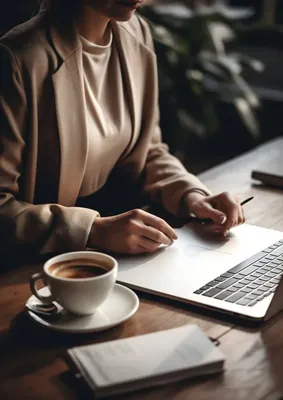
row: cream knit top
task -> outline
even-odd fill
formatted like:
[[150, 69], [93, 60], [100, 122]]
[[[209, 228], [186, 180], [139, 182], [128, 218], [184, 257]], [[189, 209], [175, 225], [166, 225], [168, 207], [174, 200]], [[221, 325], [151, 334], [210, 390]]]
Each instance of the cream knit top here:
[[84, 77], [85, 107], [86, 122], [89, 146], [85, 171], [79, 195], [80, 197], [89, 195], [100, 188], [103, 185], [105, 173], [109, 174], [130, 142], [132, 127], [125, 87], [118, 52], [110, 27], [106, 35], [106, 44], [99, 46], [87, 40], [81, 36]]

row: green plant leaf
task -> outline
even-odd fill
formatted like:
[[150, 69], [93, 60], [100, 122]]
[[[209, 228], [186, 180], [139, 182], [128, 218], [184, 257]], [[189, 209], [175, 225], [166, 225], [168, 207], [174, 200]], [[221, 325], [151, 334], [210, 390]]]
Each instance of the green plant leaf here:
[[250, 106], [248, 102], [244, 99], [240, 97], [236, 97], [233, 102], [236, 109], [243, 123], [248, 131], [255, 140], [258, 140], [260, 136], [260, 130], [259, 125], [257, 119]]

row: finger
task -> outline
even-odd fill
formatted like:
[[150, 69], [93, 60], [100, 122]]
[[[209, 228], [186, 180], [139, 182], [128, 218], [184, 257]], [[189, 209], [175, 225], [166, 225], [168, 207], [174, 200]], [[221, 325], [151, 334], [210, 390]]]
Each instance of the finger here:
[[175, 231], [167, 222], [160, 218], [154, 215], [149, 213], [142, 210], [140, 215], [143, 222], [146, 225], [153, 227], [164, 234], [165, 235], [170, 239], [172, 240], [176, 240], [178, 238], [176, 233]]
[[210, 233], [221, 233], [223, 234], [225, 230], [225, 228], [224, 226], [219, 224], [212, 223], [210, 224], [204, 224], [203, 227], [204, 231]]
[[238, 225], [243, 224], [245, 221], [244, 212], [242, 207], [240, 203], [240, 201], [236, 202], [238, 203], [239, 212], [238, 219]]
[[202, 202], [198, 207], [197, 205], [194, 211], [198, 217], [211, 219], [212, 221], [218, 224], [223, 224], [226, 222], [227, 218], [225, 214], [221, 211], [215, 208], [206, 200], [207, 201]]
[[143, 225], [140, 230], [140, 235], [157, 243], [160, 244], [170, 245], [172, 243], [172, 239], [168, 238], [165, 234], [158, 230], [154, 228], [147, 225]]
[[160, 243], [158, 243], [147, 238], [141, 236], [139, 239], [138, 244], [138, 246], [142, 248], [146, 251], [149, 252], [153, 252], [158, 249], [158, 248], [160, 245]]
[[225, 209], [226, 207], [227, 213], [227, 220], [224, 226], [225, 226], [226, 235], [230, 229], [236, 225], [237, 225], [239, 217], [239, 207], [235, 199], [230, 195], [228, 195], [224, 204]]

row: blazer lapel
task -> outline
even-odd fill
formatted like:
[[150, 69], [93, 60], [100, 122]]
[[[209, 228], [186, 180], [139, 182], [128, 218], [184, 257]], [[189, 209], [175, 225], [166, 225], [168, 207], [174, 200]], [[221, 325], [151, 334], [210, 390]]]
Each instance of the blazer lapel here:
[[88, 149], [88, 138], [86, 124], [82, 76], [82, 72], [80, 52], [77, 52], [63, 63], [61, 67], [53, 76], [53, 80], [57, 118], [60, 142], [61, 158], [61, 165], [58, 198], [58, 202], [67, 206], [74, 205], [78, 196], [84, 172]]
[[137, 50], [136, 47], [138, 45], [137, 41], [115, 22], [113, 22], [112, 27], [120, 58], [122, 69], [123, 78], [125, 82], [127, 92], [129, 109], [131, 117], [132, 129], [132, 135], [128, 146], [121, 158], [127, 155], [132, 147], [137, 134], [139, 134], [141, 113], [142, 109], [140, 100], [138, 95], [139, 91], [139, 82], [141, 78], [139, 74], [139, 70], [143, 66], [137, 65], [135, 55]]
[[112, 22], [112, 27], [116, 43], [117, 44], [122, 68], [123, 77], [125, 81], [128, 98], [129, 110], [131, 115], [132, 129], [132, 134], [131, 139], [127, 148], [119, 160], [123, 159], [132, 151], [137, 139], [140, 135], [143, 128], [144, 121], [142, 119], [144, 106], [145, 82], [147, 82], [147, 77], [148, 65], [155, 62], [154, 56], [143, 44], [139, 42], [134, 35], [130, 33], [123, 27], [123, 23]]
[[57, 16], [55, 12], [51, 17], [51, 36], [55, 49], [62, 60], [61, 65], [52, 77], [54, 89], [56, 111], [59, 134], [61, 159], [60, 168], [60, 175], [58, 195], [58, 202], [69, 207], [74, 205], [78, 196], [84, 172], [88, 149], [88, 140], [85, 113], [85, 107], [81, 45], [76, 25], [72, 19], [67, 16], [63, 18]]

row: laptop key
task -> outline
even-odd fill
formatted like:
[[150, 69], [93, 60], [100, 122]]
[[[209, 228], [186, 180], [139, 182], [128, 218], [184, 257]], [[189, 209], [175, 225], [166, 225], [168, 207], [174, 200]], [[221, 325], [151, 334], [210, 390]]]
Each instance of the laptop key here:
[[253, 265], [249, 266], [240, 272], [246, 276], [251, 274], [259, 269], [259, 267]]
[[268, 282], [263, 286], [268, 288], [272, 288], [276, 285], [270, 282]]
[[215, 281], [220, 282], [222, 282], [226, 280], [228, 278], [225, 278], [220, 276], [214, 279], [214, 283]]
[[219, 282], [218, 282], [214, 280], [215, 281], [211, 281], [206, 284], [206, 286], [212, 287], [216, 286]]
[[259, 290], [254, 290], [252, 293], [253, 295], [258, 296], [258, 297], [263, 295], [263, 291]]
[[237, 302], [238, 300], [245, 296], [246, 293], [244, 292], [240, 291], [225, 299], [225, 301], [233, 303]]
[[241, 280], [239, 283], [241, 283], [245, 285], [250, 284], [250, 281], [246, 279]]
[[253, 284], [251, 284], [247, 286], [247, 288], [253, 290], [253, 289], [257, 289], [259, 285]]
[[255, 278], [257, 278], [261, 276], [260, 272], [259, 274], [258, 271], [255, 272], [250, 275]]
[[257, 296], [253, 294], [250, 294], [245, 297], [250, 300], [251, 302], [251, 300], [255, 300], [257, 297]]
[[277, 274], [275, 272], [271, 272], [271, 271], [267, 273], [266, 272], [265, 276], [272, 278], [276, 276]]
[[233, 276], [233, 272], [232, 274], [230, 271], [227, 272], [220, 275], [221, 278], [229, 278]]
[[229, 290], [233, 292], [236, 292], [240, 289], [234, 285], [232, 286], [231, 287], [230, 285]]
[[251, 292], [251, 289], [249, 289], [246, 287], [245, 287], [241, 289], [241, 291], [246, 293], [246, 294]]
[[244, 279], [248, 280], [249, 283], [254, 281], [258, 278], [255, 278], [251, 276], [248, 276]]
[[280, 278], [276, 278], [278, 277], [275, 278], [270, 280], [271, 283], [278, 284], [280, 282]]
[[240, 300], [236, 302], [236, 304], [245, 306], [249, 304], [249, 303], [252, 301], [246, 298], [243, 298], [241, 299]]
[[196, 290], [195, 292], [192, 293], [197, 294], [201, 294], [205, 291], [198, 289], [200, 290]]
[[279, 263], [275, 262], [278, 260], [273, 260], [275, 261], [271, 261], [268, 265], [270, 267], [272, 267], [272, 269], [276, 267]]
[[262, 276], [261, 279], [261, 280], [265, 281], [269, 281], [270, 279], [270, 278], [266, 276]]
[[270, 262], [270, 260], [271, 259], [267, 258], [267, 256], [261, 259], [261, 260], [264, 264], [268, 264], [266, 263]]
[[269, 260], [274, 260], [276, 258], [276, 254], [275, 256], [273, 252], [272, 254], [268, 254], [265, 258]]
[[245, 277], [246, 276], [240, 273], [238, 273], [238, 274], [233, 276], [233, 278], [237, 279], [241, 279]]
[[264, 253], [268, 253], [267, 254], [272, 252], [273, 250], [274, 249], [269, 247], [261, 251]]
[[266, 292], [270, 290], [270, 288], [269, 288], [264, 285], [260, 287], [260, 290], [265, 293]]
[[237, 283], [232, 286], [239, 289], [240, 289], [244, 287], [246, 285], [241, 282], [237, 282]]
[[225, 289], [237, 282], [237, 279], [231, 278], [229, 279], [228, 279], [219, 285], [216, 287], [220, 289]]
[[228, 290], [221, 292], [219, 295], [215, 296], [215, 299], [223, 300], [225, 299], [229, 296], [233, 294], [234, 293], [229, 290]]
[[277, 256], [275, 257], [283, 255], [283, 246], [281, 245], [282, 246], [278, 247], [273, 251], [272, 252], [272, 256]]
[[269, 264], [267, 265], [266, 266], [261, 268], [263, 272], [263, 273], [270, 272], [272, 270], [272, 266], [271, 268]]
[[221, 289], [213, 288], [212, 288], [201, 295], [208, 297], [212, 297], [219, 293], [220, 293]]
[[262, 285], [266, 283], [266, 280], [264, 280], [260, 278], [256, 280], [257, 283], [261, 285]]
[[261, 268], [257, 270], [257, 273], [261, 274], [261, 275], [266, 273], [268, 271], [264, 268]]
[[199, 288], [199, 290], [205, 291], [209, 289], [210, 287], [206, 285], [202, 286], [204, 287]]
[[282, 261], [277, 259], [275, 260], [274, 260], [270, 263], [273, 264], [279, 265], [283, 262]]
[[254, 306], [257, 302], [257, 300], [253, 300], [250, 304], [248, 304], [249, 307]]

